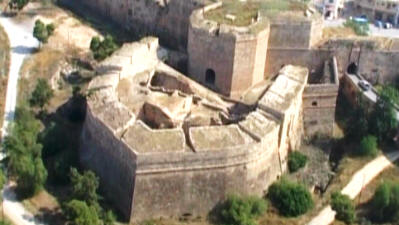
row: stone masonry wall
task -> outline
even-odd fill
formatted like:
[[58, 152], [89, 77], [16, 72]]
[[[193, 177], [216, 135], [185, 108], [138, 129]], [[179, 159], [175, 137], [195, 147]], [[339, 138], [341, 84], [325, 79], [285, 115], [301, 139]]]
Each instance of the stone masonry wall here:
[[85, 121], [82, 132], [81, 139], [81, 145], [79, 153], [80, 162], [83, 167], [94, 171], [100, 179], [101, 189], [107, 194], [107, 198], [112, 202], [114, 202], [116, 207], [121, 211], [125, 217], [130, 217], [131, 205], [134, 185], [136, 165], [136, 156], [129, 148], [114, 135], [109, 128], [93, 116], [91, 110], [88, 108]]
[[299, 18], [296, 20], [287, 18], [286, 20], [281, 19], [275, 20], [271, 19], [270, 31], [269, 44], [268, 44], [270, 48], [281, 48], [285, 49], [294, 48], [299, 48], [308, 49], [316, 43], [321, 39], [323, 23], [321, 18], [309, 19]]
[[[189, 61], [188, 72], [189, 76], [195, 80], [226, 96], [237, 98], [245, 91], [255, 84], [263, 80], [264, 70], [266, 59], [267, 46], [269, 33], [269, 25], [264, 21], [258, 21], [246, 27], [236, 27], [218, 23], [214, 21], [209, 21], [204, 18], [203, 14], [208, 11], [221, 6], [222, 5], [217, 3], [192, 12], [190, 19], [188, 50]], [[206, 82], [206, 74], [208, 70], [213, 70], [216, 78], [214, 85]], [[257, 30], [255, 31], [255, 25]]]
[[312, 84], [308, 84], [304, 92], [303, 99], [304, 117], [303, 115], [304, 123], [304, 131], [305, 136], [310, 137], [316, 134], [320, 134], [329, 136], [333, 135], [334, 128], [335, 116], [336, 101], [338, 93], [339, 85], [337, 63], [335, 58], [331, 59], [333, 60], [326, 61], [324, 68], [326, 70], [332, 69], [332, 71], [325, 71], [326, 75], [331, 76], [328, 72], [332, 72], [333, 80], [326, 83]]
[[175, 49], [178, 49], [182, 51], [186, 51], [189, 17], [194, 9], [202, 7], [204, 1], [194, 0], [125, 0], [83, 0], [82, 3], [87, 5], [120, 24], [127, 29], [140, 33], [158, 36], [162, 45]]

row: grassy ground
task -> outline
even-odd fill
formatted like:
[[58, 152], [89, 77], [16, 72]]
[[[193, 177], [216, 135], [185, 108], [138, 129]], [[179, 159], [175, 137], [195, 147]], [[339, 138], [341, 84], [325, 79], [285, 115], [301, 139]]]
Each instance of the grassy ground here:
[[[299, 2], [286, 0], [280, 0], [254, 1], [250, 1], [252, 0], [242, 2], [233, 0], [224, 0], [222, 6], [216, 9], [208, 11], [204, 16], [207, 19], [216, 21], [220, 23], [237, 26], [247, 26], [251, 24], [253, 19], [257, 17], [258, 12], [260, 12], [264, 15], [273, 17], [280, 12], [287, 11], [302, 11], [305, 9], [305, 5]], [[226, 17], [227, 13], [228, 14], [235, 16], [235, 20], [227, 19]]]
[[[9, 41], [7, 36], [3, 28], [0, 25], [0, 129], [2, 126], [4, 114], [5, 102], [7, 87], [8, 75], [9, 71], [10, 55], [10, 50]], [[1, 132], [0, 130], [0, 134], [1, 136]]]

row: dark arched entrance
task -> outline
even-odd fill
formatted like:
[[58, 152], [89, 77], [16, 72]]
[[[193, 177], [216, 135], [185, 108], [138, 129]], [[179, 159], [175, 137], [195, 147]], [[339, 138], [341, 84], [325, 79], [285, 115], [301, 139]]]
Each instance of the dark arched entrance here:
[[205, 76], [205, 80], [206, 84], [213, 85], [215, 84], [215, 80], [216, 76], [214, 70], [212, 69], [207, 69], [206, 72]]
[[356, 63], [352, 62], [347, 68], [347, 73], [352, 74], [357, 74], [358, 72], [358, 67]]

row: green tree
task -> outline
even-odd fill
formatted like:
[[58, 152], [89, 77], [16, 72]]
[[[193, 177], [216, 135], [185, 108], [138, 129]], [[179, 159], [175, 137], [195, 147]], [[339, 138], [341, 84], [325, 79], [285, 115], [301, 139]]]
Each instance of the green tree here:
[[376, 222], [390, 222], [399, 221], [399, 183], [389, 182], [384, 182], [379, 185], [375, 192], [371, 202], [371, 211], [372, 219]]
[[371, 132], [377, 136], [378, 140], [381, 141], [388, 140], [392, 137], [396, 130], [398, 123], [396, 117], [396, 111], [394, 107], [399, 101], [399, 92], [392, 86], [388, 85], [383, 88], [379, 94], [379, 97], [376, 104], [375, 103], [374, 109], [371, 116]]
[[15, 10], [20, 10], [24, 8], [29, 2], [29, 0], [10, 0], [9, 3], [9, 5], [10, 9]]
[[89, 206], [83, 201], [76, 200], [72, 200], [66, 204], [63, 211], [67, 219], [72, 222], [73, 225], [100, 225], [100, 221], [96, 210], [93, 206]]
[[375, 136], [369, 135], [361, 139], [360, 145], [358, 149], [358, 154], [362, 155], [363, 156], [369, 156], [374, 157], [376, 156], [378, 152], [378, 148], [377, 139]]
[[32, 112], [24, 107], [16, 109], [16, 121], [11, 128], [9, 134], [5, 139], [3, 145], [7, 155], [7, 163], [9, 174], [16, 179], [17, 187], [17, 193], [22, 197], [28, 197], [33, 195], [43, 188], [43, 186], [47, 178], [47, 172], [43, 164], [41, 157], [41, 152], [42, 146], [37, 141], [37, 137], [40, 130], [40, 122], [36, 120]]
[[[7, 181], [7, 178], [5, 174], [3, 169], [0, 169], [0, 190], [4, 190], [3, 189]], [[1, 198], [4, 196], [0, 195], [0, 201], [4, 200]], [[1, 222], [0, 224], [1, 225]]]
[[72, 185], [72, 198], [84, 201], [89, 205], [97, 205], [98, 203], [98, 199], [97, 190], [99, 186], [99, 181], [95, 174], [91, 171], [86, 171], [82, 174], [81, 174], [74, 168], [73, 167], [70, 171], [70, 178]]
[[290, 152], [288, 158], [288, 166], [289, 170], [291, 173], [295, 172], [301, 168], [303, 168], [306, 164], [308, 159], [307, 156], [297, 151], [292, 151], [294, 152]]
[[350, 224], [354, 222], [355, 220], [355, 207], [351, 199], [346, 195], [344, 195], [338, 192], [334, 192], [331, 196], [331, 206], [334, 211], [336, 211], [336, 219], [340, 220], [346, 223], [346, 224]]
[[13, 225], [11, 223], [3, 219], [0, 219], [0, 225]]
[[38, 78], [36, 86], [35, 88], [31, 94], [29, 101], [30, 106], [33, 107], [40, 107], [41, 110], [43, 110], [44, 106], [49, 103], [50, 99], [54, 96], [54, 93], [52, 89], [46, 80], [42, 78]]
[[102, 219], [103, 221], [103, 225], [113, 225], [115, 223], [116, 219], [116, 218], [115, 214], [111, 211], [110, 210], [108, 211], [103, 213]]
[[369, 24], [367, 22], [363, 23], [358, 22], [353, 20], [354, 19], [347, 19], [345, 23], [344, 24], [345, 27], [349, 27], [349, 28], [353, 29], [353, 30], [357, 35], [364, 36], [368, 36], [370, 31]]
[[357, 96], [358, 101], [357, 104], [353, 110], [349, 115], [350, 117], [349, 121], [347, 124], [345, 131], [345, 135], [348, 140], [353, 140], [357, 141], [359, 140], [368, 134], [369, 127], [368, 116], [365, 104], [364, 103], [361, 96]]
[[36, 20], [33, 32], [33, 36], [41, 43], [47, 43], [48, 39], [53, 33], [55, 29], [55, 28], [54, 24], [45, 24], [40, 20]]
[[257, 225], [255, 219], [264, 213], [267, 209], [267, 205], [266, 201], [260, 198], [252, 196], [246, 197], [240, 197], [236, 195], [230, 195], [224, 204], [220, 214], [220, 218], [222, 223], [228, 225]]
[[118, 46], [115, 42], [112, 36], [108, 35], [106, 35], [104, 39], [104, 40], [101, 41], [100, 37], [93, 37], [90, 44], [90, 48], [93, 54], [93, 56], [95, 59], [100, 61], [111, 55], [113, 52], [117, 50]]
[[312, 208], [313, 208], [314, 204], [312, 197], [310, 193], [304, 185], [298, 184], [284, 179], [276, 182], [271, 185], [268, 191], [268, 197], [271, 201], [273, 205], [277, 208], [282, 215], [289, 217], [293, 217], [301, 215], [305, 213]]

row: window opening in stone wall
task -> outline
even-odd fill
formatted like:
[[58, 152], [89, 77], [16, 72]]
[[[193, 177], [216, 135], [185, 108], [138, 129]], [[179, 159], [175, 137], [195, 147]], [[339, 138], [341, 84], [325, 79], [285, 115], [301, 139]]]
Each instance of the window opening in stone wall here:
[[210, 69], [207, 69], [206, 71], [205, 78], [205, 82], [208, 84], [214, 85], [215, 83], [215, 74], [214, 70]]
[[356, 63], [353, 62], [348, 66], [347, 71], [349, 74], [357, 74], [358, 70], [358, 67]]
[[313, 101], [312, 104], [312, 106], [317, 106], [318, 105], [317, 101]]

